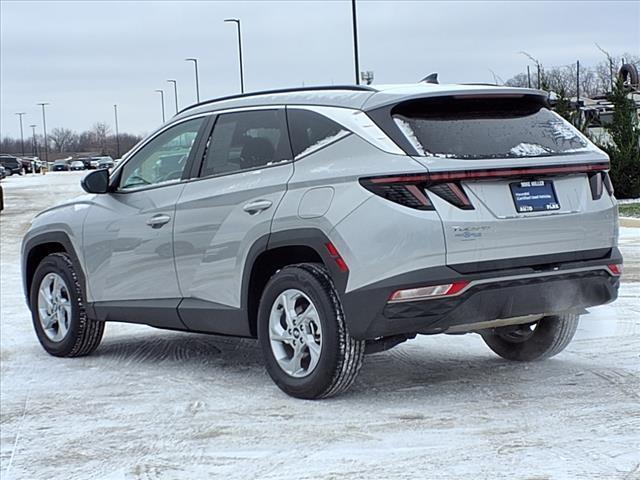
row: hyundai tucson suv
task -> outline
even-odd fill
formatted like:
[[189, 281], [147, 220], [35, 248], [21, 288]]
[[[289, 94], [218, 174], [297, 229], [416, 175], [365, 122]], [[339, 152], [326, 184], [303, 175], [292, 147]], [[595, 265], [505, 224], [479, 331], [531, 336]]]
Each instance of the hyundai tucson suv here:
[[112, 171], [96, 170], [81, 181], [88, 194], [38, 214], [24, 238], [22, 259], [26, 297], [40, 344], [54, 357], [84, 356], [98, 348], [106, 321], [142, 323], [165, 329], [258, 338], [269, 375], [283, 391], [298, 398], [324, 398], [343, 392], [353, 383], [367, 353], [383, 351], [419, 334], [479, 333], [492, 351], [509, 360], [528, 361], [552, 357], [568, 345], [586, 308], [615, 300], [623, 263], [617, 244], [617, 206], [608, 172], [609, 158], [548, 107], [544, 91], [474, 85], [420, 85], [323, 87], [255, 93], [207, 101], [183, 110], [133, 149]]

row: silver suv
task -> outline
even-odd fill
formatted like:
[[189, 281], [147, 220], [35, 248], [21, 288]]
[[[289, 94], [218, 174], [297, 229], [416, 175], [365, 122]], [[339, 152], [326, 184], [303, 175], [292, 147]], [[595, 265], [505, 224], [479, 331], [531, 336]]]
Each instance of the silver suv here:
[[38, 214], [23, 241], [24, 288], [39, 341], [50, 355], [69, 357], [92, 353], [101, 341], [105, 321], [136, 322], [167, 329], [259, 338], [269, 375], [284, 392], [299, 398], [321, 398], [344, 392], [353, 382], [367, 353], [383, 351], [419, 334], [478, 332], [493, 351], [509, 360], [528, 361], [554, 356], [568, 345], [586, 308], [616, 299], [623, 260], [617, 247], [617, 208], [608, 173], [608, 158], [573, 127], [548, 109], [543, 91], [473, 85], [423, 85], [322, 87], [263, 92], [208, 101], [185, 109], [134, 148], [110, 175], [107, 170], [92, 171], [81, 183], [89, 194]]

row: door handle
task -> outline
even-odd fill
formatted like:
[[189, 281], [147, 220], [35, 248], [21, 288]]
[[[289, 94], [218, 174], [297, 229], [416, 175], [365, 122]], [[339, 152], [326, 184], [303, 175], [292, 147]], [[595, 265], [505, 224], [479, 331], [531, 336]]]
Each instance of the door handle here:
[[146, 223], [152, 228], [156, 229], [160, 228], [166, 224], [171, 220], [171, 216], [164, 214], [157, 214], [148, 219]]
[[268, 200], [256, 200], [258, 201], [251, 202], [243, 206], [243, 210], [251, 215], [257, 214], [258, 213], [271, 207], [272, 206], [272, 202]]

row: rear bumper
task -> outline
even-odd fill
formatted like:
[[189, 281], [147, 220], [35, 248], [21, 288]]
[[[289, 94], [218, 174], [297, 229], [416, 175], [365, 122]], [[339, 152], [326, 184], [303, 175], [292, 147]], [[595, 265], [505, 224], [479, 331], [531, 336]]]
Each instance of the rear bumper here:
[[[344, 294], [343, 305], [350, 334], [359, 339], [371, 339], [391, 335], [421, 333], [441, 333], [454, 326], [529, 315], [581, 310], [585, 308], [610, 302], [617, 298], [620, 277], [612, 274], [606, 265], [623, 263], [618, 248], [597, 252], [572, 252], [572, 261], [556, 262], [561, 257], [549, 258], [554, 262], [539, 264], [540, 257], [531, 257], [531, 266], [525, 266], [527, 259], [516, 259], [510, 264], [519, 266], [512, 268], [488, 270], [481, 264], [429, 268], [408, 273]], [[455, 296], [391, 303], [387, 301], [392, 293], [401, 289], [450, 283], [457, 281], [469, 281], [470, 285]], [[575, 253], [586, 253], [577, 257]]]

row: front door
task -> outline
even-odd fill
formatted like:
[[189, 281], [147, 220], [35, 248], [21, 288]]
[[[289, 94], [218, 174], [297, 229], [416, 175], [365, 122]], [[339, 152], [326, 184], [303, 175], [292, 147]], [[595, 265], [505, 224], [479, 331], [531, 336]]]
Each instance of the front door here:
[[129, 315], [143, 311], [160, 315], [160, 310], [175, 310], [180, 297], [173, 255], [173, 234], [175, 206], [185, 184], [182, 180], [194, 154], [192, 147], [205, 120], [201, 117], [180, 123], [163, 131], [129, 158], [118, 173], [118, 184], [114, 192], [96, 196], [85, 221], [84, 230], [85, 261], [87, 272], [89, 300], [111, 312], [107, 319], [135, 321]]

